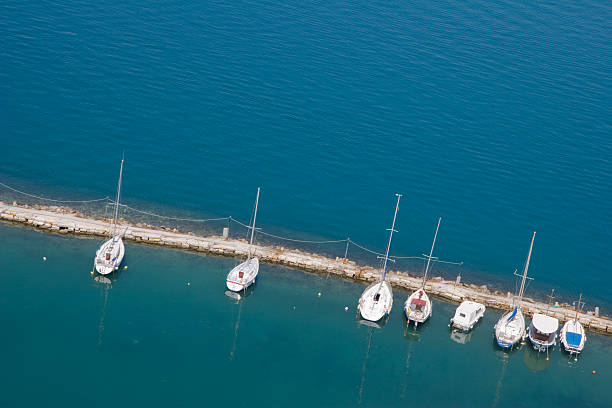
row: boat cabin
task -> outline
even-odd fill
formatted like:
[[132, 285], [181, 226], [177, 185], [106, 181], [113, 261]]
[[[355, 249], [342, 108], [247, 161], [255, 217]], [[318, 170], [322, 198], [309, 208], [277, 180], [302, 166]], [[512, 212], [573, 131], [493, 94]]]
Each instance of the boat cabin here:
[[550, 343], [554, 341], [558, 327], [558, 320], [555, 318], [541, 314], [535, 313], [532, 319], [530, 331], [530, 337], [534, 340], [538, 342], [545, 343]]
[[411, 305], [412, 305], [411, 309], [417, 311], [423, 311], [426, 305], [426, 303], [424, 300], [415, 298], [415, 299], [412, 300]]
[[454, 326], [457, 327], [467, 329], [471, 328], [483, 315], [485, 310], [485, 306], [479, 303], [471, 301], [463, 301], [457, 308], [454, 316], [451, 320]]

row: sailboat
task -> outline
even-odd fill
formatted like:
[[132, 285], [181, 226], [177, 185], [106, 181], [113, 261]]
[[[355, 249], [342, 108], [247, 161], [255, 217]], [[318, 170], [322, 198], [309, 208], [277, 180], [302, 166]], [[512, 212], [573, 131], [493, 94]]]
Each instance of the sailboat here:
[[526, 279], [533, 279], [527, 277], [528, 270], [536, 232], [534, 230], [529, 251], [523, 273], [518, 298], [514, 298], [513, 309], [502, 315], [494, 327], [496, 341], [499, 346], [503, 348], [510, 348], [520, 341], [524, 339], [526, 334], [525, 321], [521, 308], [521, 303], [525, 288]]
[[94, 263], [95, 268], [97, 272], [103, 275], [107, 275], [118, 269], [125, 255], [125, 249], [121, 234], [117, 233], [117, 228], [118, 214], [120, 198], [122, 178], [122, 174], [124, 159], [122, 158], [116, 198], [115, 204], [115, 208], [111, 238], [102, 244], [96, 252]]
[[252, 256], [253, 243], [260, 191], [260, 187], [257, 190], [253, 220], [251, 227], [251, 233], [247, 260], [234, 267], [228, 274], [226, 280], [226, 284], [228, 289], [234, 292], [238, 292], [247, 289], [250, 285], [254, 283], [258, 275], [259, 267], [259, 262], [258, 258]]
[[359, 300], [358, 309], [363, 319], [374, 322], [378, 321], [384, 317], [388, 316], [392, 308], [393, 300], [393, 295], [391, 285], [386, 279], [389, 256], [393, 233], [395, 232], [394, 227], [401, 197], [401, 194], [396, 194], [397, 201], [391, 228], [387, 247], [383, 263], [383, 270], [382, 279], [368, 286], [363, 292]]
[[561, 342], [566, 351], [571, 355], [580, 353], [584, 347], [586, 340], [586, 336], [584, 328], [578, 319], [578, 313], [581, 307], [581, 299], [582, 295], [581, 293], [576, 308], [576, 312], [575, 317], [564, 324], [561, 330]]
[[432, 315], [432, 304], [425, 290], [425, 285], [431, 261], [434, 257], [432, 256], [437, 238], [439, 228], [441, 221], [441, 216], [438, 221], [433, 241], [429, 255], [427, 258], [427, 262], [423, 278], [421, 287], [411, 294], [407, 299], [404, 305], [404, 310], [409, 325], [412, 320], [417, 328], [418, 324], [424, 322]]

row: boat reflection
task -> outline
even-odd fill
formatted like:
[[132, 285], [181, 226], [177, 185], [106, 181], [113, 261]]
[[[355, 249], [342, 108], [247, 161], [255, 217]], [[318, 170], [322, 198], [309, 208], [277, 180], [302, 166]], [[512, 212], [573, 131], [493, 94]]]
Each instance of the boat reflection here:
[[450, 335], [450, 339], [460, 344], [465, 344], [471, 341], [472, 336], [474, 332], [473, 330], [468, 332], [465, 332], [460, 330], [452, 329]]
[[523, 360], [527, 368], [533, 372], [537, 372], [546, 370], [550, 364], [550, 359], [547, 353], [542, 353], [535, 350], [531, 347], [525, 347], [523, 354]]

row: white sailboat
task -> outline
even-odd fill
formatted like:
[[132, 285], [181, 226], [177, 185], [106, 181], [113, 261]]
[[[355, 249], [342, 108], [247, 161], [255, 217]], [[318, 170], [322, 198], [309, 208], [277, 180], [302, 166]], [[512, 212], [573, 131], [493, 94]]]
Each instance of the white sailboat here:
[[578, 354], [583, 350], [586, 340], [586, 336], [584, 328], [578, 319], [578, 313], [581, 307], [581, 298], [582, 294], [581, 293], [576, 308], [576, 313], [574, 318], [567, 321], [563, 326], [561, 330], [561, 342], [566, 351], [571, 354]]
[[410, 295], [405, 302], [404, 309], [408, 324], [412, 321], [415, 325], [415, 327], [424, 322], [432, 315], [432, 304], [430, 299], [425, 291], [425, 285], [431, 261], [434, 257], [432, 256], [436, 241], [441, 220], [441, 216], [438, 221], [433, 241], [429, 255], [427, 258], [427, 262], [421, 287]]
[[122, 172], [124, 160], [122, 158], [115, 206], [115, 211], [113, 220], [111, 238], [102, 244], [95, 254], [94, 265], [97, 272], [103, 275], [107, 275], [118, 269], [125, 255], [125, 249], [121, 234], [117, 233], [117, 228], [118, 214], [120, 198], [122, 178]]
[[533, 279], [527, 277], [528, 270], [536, 232], [534, 231], [531, 242], [529, 251], [525, 265], [518, 297], [514, 299], [514, 305], [512, 309], [500, 317], [494, 328], [496, 341], [499, 346], [503, 348], [510, 348], [520, 341], [524, 339], [526, 334], [525, 321], [521, 308], [521, 303], [525, 288], [526, 279]]
[[258, 187], [255, 205], [254, 214], [251, 228], [251, 234], [250, 238], [248, 256], [247, 260], [234, 267], [228, 274], [226, 280], [226, 285], [228, 289], [234, 292], [239, 292], [246, 289], [255, 282], [258, 275], [259, 267], [259, 261], [257, 257], [253, 257], [252, 254], [253, 243], [260, 191]]
[[392, 308], [393, 300], [393, 295], [391, 285], [386, 279], [390, 248], [397, 214], [401, 197], [401, 194], [396, 194], [397, 198], [396, 206], [385, 256], [384, 255], [383, 272], [382, 279], [373, 283], [366, 288], [359, 299], [358, 309], [363, 319], [374, 322], [378, 321], [384, 317], [388, 316]]

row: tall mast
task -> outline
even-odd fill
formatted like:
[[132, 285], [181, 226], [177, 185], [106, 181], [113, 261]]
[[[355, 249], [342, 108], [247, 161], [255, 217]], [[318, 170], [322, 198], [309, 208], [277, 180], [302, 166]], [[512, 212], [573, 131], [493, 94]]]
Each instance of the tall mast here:
[[427, 258], [427, 262], [425, 272], [423, 278], [422, 287], [426, 286], [425, 285], [430, 264], [437, 237], [438, 232], [441, 221], [441, 217], [439, 217], [432, 245], [429, 255]]
[[113, 237], [115, 236], [117, 223], [119, 207], [120, 195], [121, 191], [122, 177], [122, 172], [124, 160], [123, 156], [122, 158], [120, 172], [117, 191], [117, 195], [115, 205], [115, 212], [113, 222]]
[[578, 321], [578, 313], [580, 309], [581, 305], [581, 299], [582, 295], [580, 292], [578, 303], [576, 308], [575, 321]]
[[520, 289], [519, 294], [519, 304], [522, 300], [523, 294], [524, 293], [525, 283], [527, 278], [527, 274], [530, 262], [530, 260], [536, 232], [534, 230], [533, 234], [527, 259], [526, 262], [523, 275], [522, 276], [522, 280]]
[[258, 187], [257, 192], [253, 221], [251, 229], [250, 245], [249, 249], [248, 258], [249, 260], [251, 257], [251, 251], [254, 237], [255, 227], [256, 220], [258, 207], [258, 203], [260, 192], [260, 187]]
[[393, 234], [394, 231], [395, 233], [394, 227], [398, 210], [399, 206], [399, 203], [402, 196], [401, 194], [396, 194], [397, 198], [397, 201], [393, 219], [388, 243], [385, 256], [384, 258], [383, 275], [383, 281], [386, 279], [387, 269], [389, 257], [390, 248]]

